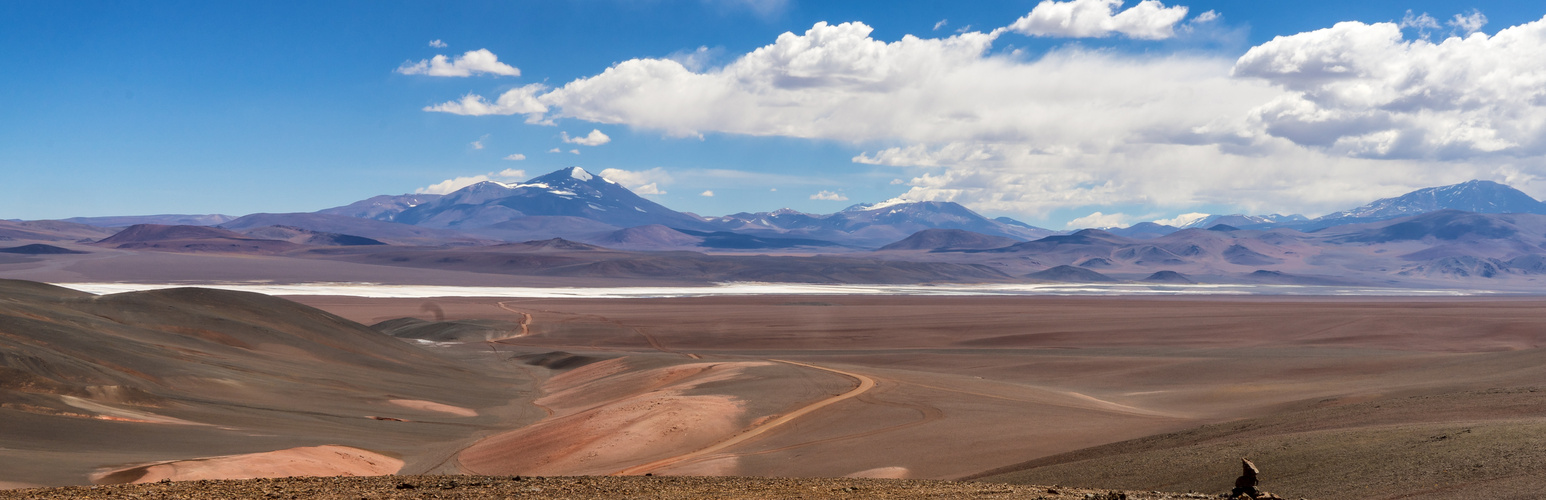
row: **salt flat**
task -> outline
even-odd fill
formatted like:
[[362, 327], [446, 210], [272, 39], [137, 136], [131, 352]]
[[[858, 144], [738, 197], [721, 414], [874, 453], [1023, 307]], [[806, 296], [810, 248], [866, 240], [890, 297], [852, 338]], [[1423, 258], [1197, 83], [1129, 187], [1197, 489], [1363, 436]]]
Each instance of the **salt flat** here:
[[55, 285], [91, 293], [106, 294], [192, 286], [284, 296], [324, 295], [380, 298], [493, 297], [520, 298], [658, 298], [724, 296], [847, 295], [970, 296], [1131, 296], [1242, 295], [1444, 297], [1490, 295], [1507, 293], [1488, 290], [1391, 288], [1301, 285], [1222, 284], [1161, 285], [1141, 284], [975, 284], [870, 285], [733, 282], [704, 286], [566, 287], [462, 286], [381, 284], [377, 283], [282, 283], [216, 282], [156, 283], [60, 282]]

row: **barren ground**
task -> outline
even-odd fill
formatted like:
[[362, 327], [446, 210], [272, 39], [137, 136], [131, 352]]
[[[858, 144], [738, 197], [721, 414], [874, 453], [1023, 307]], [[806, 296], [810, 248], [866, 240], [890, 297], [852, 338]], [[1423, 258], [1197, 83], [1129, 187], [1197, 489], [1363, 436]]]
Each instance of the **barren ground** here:
[[[919, 485], [911, 494], [1058, 496], [1008, 483], [1219, 493], [1229, 490], [1241, 456], [1263, 467], [1263, 488], [1291, 498], [1495, 498], [1546, 488], [1546, 298], [1465, 298], [1466, 299], [781, 296], [621, 299], [365, 299], [348, 297], [292, 297], [292, 299], [367, 325], [410, 316], [424, 321], [486, 320], [424, 329], [440, 340], [407, 340], [417, 350], [463, 370], [409, 394], [367, 378], [333, 383], [326, 364], [306, 364], [306, 383], [372, 388], [372, 401], [343, 402], [330, 392], [299, 390], [268, 403], [263, 415], [243, 415], [233, 406], [172, 402], [159, 415], [185, 420], [175, 423], [106, 415], [117, 421], [6, 412], [8, 422], [30, 429], [0, 444], [0, 482], [8, 487], [211, 478], [235, 464], [273, 464], [277, 457], [285, 469], [267, 475], [397, 474], [775, 476], [785, 479], [652, 479], [663, 483], [609, 483], [620, 479], [551, 480], [604, 498], [633, 484], [659, 488], [658, 497], [691, 497], [723, 487], [749, 498], [787, 495], [815, 486], [811, 498], [854, 493], [831, 485]], [[798, 478], [978, 479], [996, 484], [803, 482]], [[412, 479], [454, 485], [445, 494], [476, 488], [507, 488], [509, 479], [454, 477]], [[341, 458], [294, 471], [294, 456]], [[217, 483], [305, 488], [328, 482]], [[262, 351], [263, 361], [325, 351]], [[130, 411], [76, 401], [76, 412]], [[477, 388], [477, 397], [463, 396], [455, 387]], [[412, 369], [398, 369], [403, 380], [416, 380]], [[358, 483], [373, 489], [391, 478]]]

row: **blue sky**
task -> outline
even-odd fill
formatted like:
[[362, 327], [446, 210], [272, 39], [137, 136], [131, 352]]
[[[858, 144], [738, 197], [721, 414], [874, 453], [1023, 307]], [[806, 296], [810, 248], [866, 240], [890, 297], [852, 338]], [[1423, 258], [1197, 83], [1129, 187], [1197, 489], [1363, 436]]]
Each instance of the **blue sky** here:
[[[822, 213], [894, 197], [958, 201], [987, 215], [1009, 215], [1040, 226], [1122, 225], [1192, 212], [1306, 213], [1313, 216], [1415, 188], [1481, 178], [1508, 182], [1538, 197], [1546, 194], [1546, 97], [1539, 96], [1546, 63], [1546, 7], [1528, 2], [1144, 2], [1127, 1], [833, 2], [730, 0], [599, 0], [487, 2], [52, 2], [0, 1], [0, 190], [0, 218], [34, 219], [102, 215], [313, 211], [377, 195], [440, 189], [481, 178], [516, 180], [572, 165], [612, 175], [668, 207], [708, 215], [789, 208]], [[498, 60], [464, 76], [428, 75], [428, 60], [440, 54], [450, 63], [480, 49]], [[503, 94], [515, 105], [482, 115], [452, 106], [470, 94], [492, 105]]]

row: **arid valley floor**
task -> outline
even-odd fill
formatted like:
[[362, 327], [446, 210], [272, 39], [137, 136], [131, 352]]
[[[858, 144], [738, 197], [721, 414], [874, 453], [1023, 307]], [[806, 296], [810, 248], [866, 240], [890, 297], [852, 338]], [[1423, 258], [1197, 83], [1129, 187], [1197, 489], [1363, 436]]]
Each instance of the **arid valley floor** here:
[[[34, 371], [5, 374], [0, 484], [13, 487], [290, 475], [467, 474], [493, 476], [676, 475], [962, 479], [991, 482], [1218, 494], [1229, 490], [1245, 456], [1263, 468], [1263, 488], [1290, 498], [1530, 498], [1546, 486], [1546, 350], [1546, 298], [753, 296], [643, 299], [584, 299], [287, 297], [305, 306], [250, 293], [181, 289], [102, 296], [8, 281], [1, 341], [35, 350]], [[58, 353], [91, 353], [103, 361], [93, 368], [60, 359]], [[50, 337], [19, 338], [23, 326], [46, 326]]]

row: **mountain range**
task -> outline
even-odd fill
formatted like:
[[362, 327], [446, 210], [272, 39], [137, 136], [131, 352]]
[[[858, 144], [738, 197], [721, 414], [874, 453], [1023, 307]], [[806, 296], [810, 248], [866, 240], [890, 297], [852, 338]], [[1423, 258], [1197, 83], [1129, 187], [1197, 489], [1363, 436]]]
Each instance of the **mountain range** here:
[[[1546, 205], [1508, 186], [1482, 180], [1425, 189], [1314, 219], [1298, 216], [1198, 215], [1178, 227], [1146, 222], [1123, 228], [1056, 233], [1007, 218], [990, 219], [954, 202], [891, 201], [856, 205], [829, 215], [786, 210], [707, 217], [676, 211], [639, 196], [618, 184], [574, 166], [518, 183], [481, 182], [445, 195], [380, 196], [312, 213], [252, 214], [240, 217], [169, 215], [53, 221], [0, 221], [0, 239], [50, 245], [49, 252], [17, 251], [0, 258], [0, 265], [16, 265], [106, 251], [216, 255], [239, 254], [427, 270], [570, 279], [636, 279], [699, 282], [738, 280], [875, 283], [936, 282], [1117, 281], [1402, 286], [1445, 286], [1457, 279], [1502, 279], [1527, 288], [1546, 278]], [[141, 222], [124, 229], [102, 226], [108, 221]]]
[[[814, 214], [788, 209], [707, 217], [676, 211], [635, 194], [620, 184], [572, 166], [518, 183], [483, 181], [447, 194], [383, 195], [312, 213], [258, 214], [236, 217], [217, 214], [98, 217], [77, 218], [63, 221], [109, 229], [137, 224], [216, 226], [244, 233], [262, 230], [277, 237], [270, 227], [356, 237], [390, 244], [427, 245], [475, 245], [560, 238], [629, 250], [702, 250], [721, 251], [796, 250], [834, 252], [880, 249], [927, 229], [950, 229], [1026, 242], [1062, 233], [1033, 226], [1007, 217], [987, 218], [955, 202], [889, 200], [870, 204], [857, 204], [832, 214]], [[1474, 180], [1459, 184], [1423, 189], [1312, 219], [1299, 215], [1192, 214], [1173, 221], [1174, 226], [1151, 222], [1104, 230], [1118, 236], [1140, 239], [1156, 238], [1185, 229], [1224, 225], [1241, 229], [1287, 228], [1310, 232], [1347, 224], [1374, 222], [1442, 210], [1456, 210], [1479, 213], [1546, 213], [1546, 204], [1511, 187], [1490, 181]]]
[[[616, 183], [573, 166], [515, 184], [484, 181], [445, 195], [417, 194], [374, 197], [348, 205], [322, 210], [304, 220], [297, 214], [269, 214], [270, 223], [334, 233], [357, 234], [385, 241], [402, 236], [383, 233], [384, 226], [351, 233], [346, 224], [317, 225], [316, 214], [342, 216], [458, 232], [467, 240], [523, 241], [558, 237], [618, 248], [642, 250], [709, 249], [724, 251], [802, 248], [823, 251], [875, 249], [896, 243], [920, 231], [935, 229], [959, 230], [1028, 242], [1060, 233], [1004, 217], [989, 219], [955, 202], [889, 200], [870, 204], [857, 204], [832, 214], [812, 214], [789, 209], [705, 217], [672, 210], [642, 197]], [[1441, 210], [1457, 210], [1479, 213], [1546, 213], [1546, 204], [1508, 186], [1490, 181], [1475, 180], [1459, 184], [1424, 189], [1313, 219], [1300, 215], [1197, 214], [1175, 226], [1146, 222], [1107, 231], [1119, 236], [1148, 239], [1190, 228], [1209, 228], [1220, 224], [1243, 229], [1289, 228], [1310, 232], [1340, 225], [1380, 221]], [[239, 219], [222, 227], [245, 227]]]
[[1176, 225], [1176, 229], [1211, 227], [1218, 224], [1224, 224], [1239, 228], [1266, 229], [1282, 227], [1310, 231], [1348, 224], [1379, 221], [1443, 210], [1454, 210], [1479, 213], [1517, 213], [1546, 214], [1546, 204], [1510, 186], [1486, 180], [1471, 180], [1464, 183], [1416, 190], [1397, 197], [1380, 199], [1357, 208], [1336, 212], [1312, 219], [1299, 215], [1200, 215], [1182, 224]]
[[[480, 240], [517, 242], [561, 237], [620, 249], [746, 251], [777, 249], [798, 249], [828, 251], [856, 251], [881, 247], [925, 229], [957, 229], [1023, 241], [1057, 233], [1007, 218], [989, 219], [955, 202], [909, 202], [898, 200], [853, 206], [833, 214], [810, 214], [789, 209], [708, 217], [675, 211], [638, 195], [619, 184], [574, 166], [518, 183], [483, 181], [444, 195], [423, 194], [385, 195], [311, 213], [251, 215], [218, 224], [227, 229], [248, 230], [261, 226], [276, 225], [404, 243], [428, 237], [472, 243]], [[433, 235], [412, 234], [405, 226], [441, 232]], [[374, 223], [353, 224], [354, 219]]]

